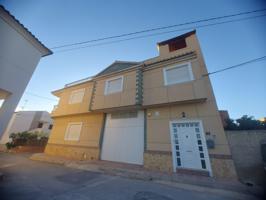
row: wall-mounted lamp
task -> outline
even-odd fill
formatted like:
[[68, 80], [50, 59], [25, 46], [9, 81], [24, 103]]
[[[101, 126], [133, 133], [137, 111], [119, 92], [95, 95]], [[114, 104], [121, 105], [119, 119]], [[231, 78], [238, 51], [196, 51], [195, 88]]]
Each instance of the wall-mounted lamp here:
[[186, 116], [185, 112], [183, 112], [181, 113], [182, 117], [182, 118], [186, 118]]

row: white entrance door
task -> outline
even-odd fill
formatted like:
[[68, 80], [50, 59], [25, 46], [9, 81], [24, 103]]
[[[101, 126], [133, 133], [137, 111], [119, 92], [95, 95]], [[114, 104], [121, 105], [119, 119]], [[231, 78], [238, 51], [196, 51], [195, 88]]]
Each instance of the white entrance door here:
[[144, 142], [144, 111], [139, 111], [137, 112], [128, 112], [108, 114], [107, 115], [102, 148], [101, 159], [111, 161], [122, 162], [134, 164], [143, 164]]
[[184, 168], [189, 169], [209, 171], [211, 175], [211, 170], [208, 152], [204, 133], [201, 121], [197, 120], [190, 121], [186, 120], [181, 121], [174, 121], [170, 122], [171, 135], [172, 145], [172, 149], [173, 161], [174, 171], [176, 171], [176, 168]]

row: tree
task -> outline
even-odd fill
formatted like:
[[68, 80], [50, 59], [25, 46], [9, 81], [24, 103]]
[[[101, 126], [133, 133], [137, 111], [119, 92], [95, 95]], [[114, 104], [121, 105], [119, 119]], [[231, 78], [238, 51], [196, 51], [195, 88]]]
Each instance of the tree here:
[[230, 119], [226, 119], [226, 125], [225, 130], [237, 130], [238, 128], [238, 127], [234, 120], [229, 118]]
[[228, 119], [227, 122], [227, 126], [224, 128], [227, 130], [255, 130], [266, 129], [266, 122], [262, 122], [258, 120], [254, 119], [254, 117], [252, 116], [244, 115], [240, 118], [235, 120], [232, 119]]
[[258, 129], [260, 127], [260, 123], [257, 119], [256, 121], [253, 116], [243, 115], [242, 117], [236, 120], [236, 121], [238, 124], [239, 129], [243, 130], [247, 130]]

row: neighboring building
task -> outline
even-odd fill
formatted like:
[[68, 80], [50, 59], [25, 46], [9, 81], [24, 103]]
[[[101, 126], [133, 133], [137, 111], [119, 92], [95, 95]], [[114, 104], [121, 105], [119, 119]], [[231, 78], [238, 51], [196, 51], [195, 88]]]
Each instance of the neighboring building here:
[[18, 111], [20, 112], [15, 112], [12, 117], [1, 140], [0, 139], [0, 144], [6, 144], [9, 140], [9, 138], [10, 134], [15, 133], [27, 131], [30, 132], [37, 132], [49, 134], [53, 126], [53, 121], [50, 115], [47, 111]]
[[27, 29], [7, 11], [4, 7], [0, 5], [0, 74], [0, 139], [3, 134], [15, 110], [22, 95], [41, 57], [44, 57], [53, 53], [47, 48]]
[[219, 112], [222, 122], [224, 128], [228, 127], [227, 126], [228, 120], [230, 119], [229, 114], [227, 110], [219, 110]]
[[231, 178], [237, 178], [228, 143], [219, 114], [209, 77], [205, 75], [207, 71], [196, 35], [196, 30], [171, 39], [158, 43], [159, 55], [160, 56], [139, 62], [116, 61], [97, 75], [89, 79], [84, 79], [67, 85], [63, 88], [53, 92], [54, 95], [60, 98], [59, 103], [51, 114], [54, 120], [54, 126], [45, 150], [46, 154], [63, 156], [78, 159], [97, 159], [142, 165], [146, 168], [170, 172], [199, 173], [216, 177]]

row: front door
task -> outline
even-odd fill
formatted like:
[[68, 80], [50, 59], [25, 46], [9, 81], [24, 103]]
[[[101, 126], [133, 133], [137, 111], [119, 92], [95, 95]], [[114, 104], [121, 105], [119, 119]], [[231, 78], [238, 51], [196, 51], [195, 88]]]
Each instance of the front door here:
[[173, 161], [174, 171], [176, 171], [176, 168], [182, 168], [196, 170], [202, 170], [211, 172], [208, 152], [206, 142], [202, 125], [201, 121], [195, 120], [191, 121], [185, 120], [180, 121], [174, 121], [170, 122], [171, 135], [172, 145], [172, 149]]

